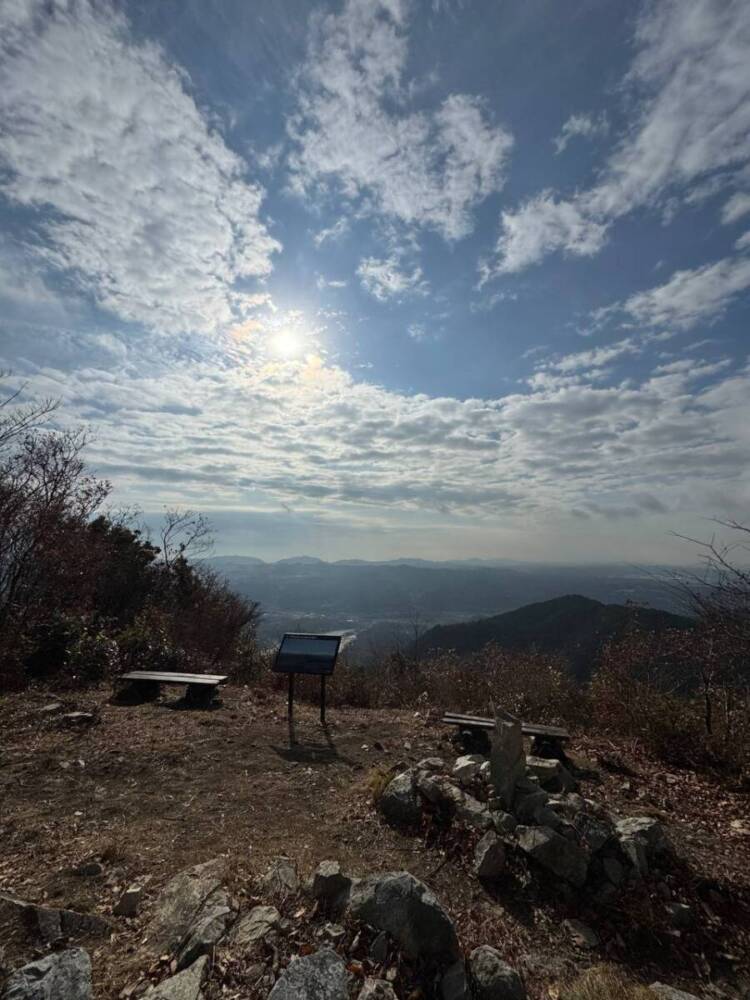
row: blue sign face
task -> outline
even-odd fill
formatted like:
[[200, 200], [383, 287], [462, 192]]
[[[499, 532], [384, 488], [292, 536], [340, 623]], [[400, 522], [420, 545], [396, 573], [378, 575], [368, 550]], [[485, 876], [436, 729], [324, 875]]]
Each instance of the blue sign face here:
[[341, 640], [340, 636], [289, 633], [284, 635], [273, 668], [275, 672], [320, 675], [329, 675], [333, 672]]

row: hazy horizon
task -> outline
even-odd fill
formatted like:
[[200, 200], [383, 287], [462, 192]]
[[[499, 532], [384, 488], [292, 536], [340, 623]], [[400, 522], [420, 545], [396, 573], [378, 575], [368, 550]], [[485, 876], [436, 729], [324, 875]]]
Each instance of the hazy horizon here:
[[23, 401], [60, 398], [55, 424], [90, 428], [87, 461], [114, 485], [113, 502], [153, 512], [176, 505], [204, 511], [217, 528], [217, 551], [277, 559], [303, 552], [327, 559], [490, 558], [571, 564], [679, 564], [695, 560], [695, 549], [674, 534], [708, 538], [712, 517], [745, 519], [750, 499], [750, 369], [748, 357], [750, 266], [750, 4], [741, 0], [506, 4], [452, 0], [184, 0], [56, 3], [16, 0], [0, 10], [0, 362]]

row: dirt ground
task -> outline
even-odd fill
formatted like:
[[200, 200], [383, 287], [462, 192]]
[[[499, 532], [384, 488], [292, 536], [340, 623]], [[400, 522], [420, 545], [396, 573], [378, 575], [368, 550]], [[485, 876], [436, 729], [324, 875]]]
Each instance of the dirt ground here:
[[[386, 827], [371, 804], [374, 771], [414, 763], [427, 756], [456, 757], [449, 730], [428, 713], [331, 709], [325, 731], [313, 706], [297, 705], [294, 732], [289, 731], [284, 696], [245, 688], [225, 688], [220, 706], [210, 710], [185, 709], [172, 688], [157, 702], [134, 705], [112, 704], [109, 689], [79, 694], [28, 693], [0, 698], [0, 888], [30, 901], [110, 916], [121, 891], [133, 882], [146, 886], [143, 913], [135, 920], [116, 919], [112, 939], [87, 942], [93, 960], [96, 998], [116, 997], [143, 972], [138, 947], [150, 907], [164, 884], [179, 870], [220, 855], [227, 856], [232, 890], [241, 908], [255, 896], [258, 878], [273, 857], [285, 854], [295, 859], [304, 878], [325, 858], [336, 858], [350, 874], [406, 869], [427, 882], [455, 919], [464, 948], [492, 943], [524, 975], [531, 998], [556, 996], [561, 982], [577, 970], [606, 959], [623, 964], [647, 982], [658, 979], [702, 995], [750, 996], [750, 800], [746, 791], [729, 788], [696, 773], [664, 769], [630, 747], [593, 739], [573, 739], [571, 753], [587, 775], [580, 790], [623, 815], [656, 815], [663, 819], [681, 862], [678, 868], [629, 893], [617, 906], [603, 912], [587, 899], [563, 899], [515, 858], [506, 877], [491, 893], [470, 874], [471, 834], [428, 829], [415, 837]], [[591, 952], [576, 948], [562, 922], [573, 915], [596, 928], [602, 944]], [[669, 902], [688, 902], [694, 913], [693, 926], [682, 931], [669, 925], [664, 906]], [[98, 721], [77, 731], [62, 724], [61, 711], [94, 711]], [[11, 942], [3, 955], [0, 927], [0, 963], [11, 969], [35, 954]], [[103, 875], [75, 874], [82, 862], [101, 860]], [[58, 700], [63, 710], [43, 710]]]

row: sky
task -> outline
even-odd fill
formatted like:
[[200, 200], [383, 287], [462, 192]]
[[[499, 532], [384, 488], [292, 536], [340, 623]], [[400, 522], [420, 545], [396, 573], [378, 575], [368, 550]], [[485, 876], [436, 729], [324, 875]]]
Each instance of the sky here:
[[711, 535], [711, 517], [747, 520], [750, 499], [750, 5], [744, 0], [577, 0], [335, 0], [132, 0], [0, 0], [0, 364], [27, 399], [60, 398], [57, 422], [89, 428], [88, 461], [114, 485], [113, 504], [139, 507], [150, 517], [175, 504], [204, 511], [217, 529], [217, 552], [276, 558], [303, 553], [329, 558], [505, 558], [570, 562], [681, 562], [695, 555], [676, 535]]

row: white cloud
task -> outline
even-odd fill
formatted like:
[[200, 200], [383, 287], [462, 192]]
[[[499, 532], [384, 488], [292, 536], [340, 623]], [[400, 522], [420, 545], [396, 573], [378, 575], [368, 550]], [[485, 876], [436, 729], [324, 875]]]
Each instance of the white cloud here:
[[313, 241], [318, 248], [328, 241], [335, 242], [342, 238], [349, 230], [349, 219], [342, 217], [335, 222], [332, 226], [321, 229], [313, 237]]
[[122, 318], [165, 331], [211, 331], [230, 321], [243, 304], [231, 291], [236, 279], [265, 276], [271, 269], [271, 257], [280, 247], [260, 218], [263, 189], [245, 179], [245, 164], [228, 148], [188, 94], [186, 78], [153, 43], [133, 40], [126, 20], [111, 6], [86, 3], [49, 6], [38, 0], [4, 6], [0, 21], [0, 154], [2, 192], [13, 202], [38, 209], [43, 240], [35, 248], [47, 265], [73, 274], [99, 305]]
[[333, 189], [348, 200], [361, 202], [365, 208], [411, 226], [430, 227], [451, 240], [463, 237], [473, 229], [472, 209], [487, 195], [502, 188], [512, 137], [506, 129], [492, 123], [479, 99], [465, 94], [451, 94], [435, 112], [408, 111], [408, 88], [404, 80], [407, 57], [407, 5], [399, 0], [347, 0], [341, 13], [312, 19], [313, 33], [307, 61], [298, 83], [299, 111], [289, 122], [289, 132], [297, 147], [290, 159], [293, 187], [305, 197], [318, 190]]
[[739, 237], [735, 243], [735, 248], [740, 251], [750, 248], [750, 230]]
[[552, 140], [555, 147], [556, 155], [562, 153], [573, 138], [577, 136], [590, 139], [606, 135], [609, 130], [609, 123], [606, 113], [602, 112], [597, 116], [581, 113], [571, 115], [564, 123], [559, 134]]
[[380, 259], [372, 257], [363, 259], [359, 264], [356, 272], [364, 289], [381, 302], [393, 298], [399, 298], [410, 294], [423, 295], [427, 293], [427, 285], [423, 278], [422, 270], [417, 266], [412, 271], [402, 268], [398, 256], [393, 255], [386, 259]]
[[549, 252], [560, 250], [575, 254], [596, 253], [605, 242], [606, 228], [615, 220], [641, 206], [655, 206], [671, 197], [690, 198], [693, 187], [703, 190], [711, 183], [716, 191], [750, 163], [750, 5], [744, 0], [664, 0], [646, 4], [637, 22], [635, 34], [636, 53], [625, 82], [635, 119], [607, 160], [598, 184], [567, 199], [556, 199], [547, 191], [521, 206], [518, 211], [503, 213], [496, 260], [484, 266], [485, 276], [514, 271], [538, 262]]
[[666, 284], [631, 296], [623, 305], [623, 309], [639, 322], [654, 327], [660, 326], [687, 329], [702, 321], [710, 323], [719, 319], [730, 303], [750, 285], [750, 258], [726, 259], [694, 269], [675, 272]]
[[347, 281], [339, 279], [328, 279], [323, 275], [319, 274], [316, 279], [316, 287], [321, 291], [327, 288], [341, 289], [342, 288], [347, 287]]
[[541, 366], [565, 373], [589, 369], [597, 369], [624, 356], [634, 356], [640, 354], [643, 346], [633, 338], [627, 338], [612, 345], [594, 348], [584, 351], [569, 354], [555, 361], [546, 363]]
[[497, 274], [517, 272], [538, 261], [549, 252], [560, 250], [576, 256], [594, 256], [606, 242], [607, 226], [595, 220], [574, 201], [557, 201], [551, 192], [546, 190], [527, 202], [514, 212], [502, 212], [502, 232], [495, 251], [500, 255], [500, 262], [487, 262], [481, 267], [482, 283]]
[[744, 192], [736, 192], [723, 206], [721, 217], [724, 224], [730, 224], [738, 220], [750, 212], [750, 193]]

